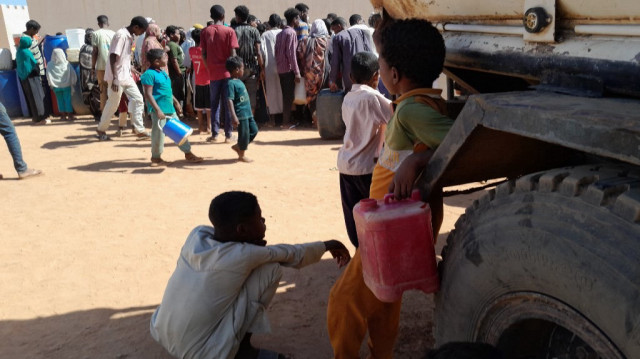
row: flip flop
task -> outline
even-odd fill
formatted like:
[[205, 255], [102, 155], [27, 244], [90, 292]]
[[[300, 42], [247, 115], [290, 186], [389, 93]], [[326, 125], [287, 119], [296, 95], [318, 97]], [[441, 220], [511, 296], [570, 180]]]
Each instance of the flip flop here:
[[259, 349], [257, 359], [286, 359], [286, 357], [282, 354], [272, 351], [264, 349]]

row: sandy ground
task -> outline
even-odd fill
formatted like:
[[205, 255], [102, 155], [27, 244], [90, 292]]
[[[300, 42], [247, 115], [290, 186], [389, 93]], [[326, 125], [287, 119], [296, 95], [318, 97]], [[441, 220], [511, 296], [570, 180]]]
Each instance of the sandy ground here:
[[[131, 134], [108, 142], [98, 142], [93, 136], [96, 125], [92, 118], [84, 118], [72, 123], [54, 120], [50, 126], [32, 126], [29, 119], [14, 120], [28, 165], [44, 170], [45, 176], [18, 182], [7, 148], [0, 144], [0, 171], [6, 179], [1, 181], [0, 234], [0, 354], [0, 358], [170, 358], [150, 337], [148, 329], [150, 315], [159, 303], [186, 236], [193, 227], [208, 223], [207, 212], [210, 200], [219, 193], [230, 190], [245, 190], [257, 194], [267, 225], [267, 240], [271, 243], [297, 243], [335, 238], [350, 246], [343, 224], [335, 159], [341, 143], [337, 141], [322, 141], [314, 130], [262, 130], [247, 153], [255, 162], [251, 164], [237, 163], [229, 144], [206, 144], [204, 135], [192, 135], [193, 152], [206, 158], [202, 164], [188, 164], [177, 147], [171, 143], [165, 150], [164, 159], [175, 162], [168, 168], [149, 168], [150, 141], [136, 141]], [[329, 256], [320, 263], [300, 270], [286, 269], [282, 283], [269, 310], [273, 334], [254, 337], [254, 344], [285, 353], [296, 359], [332, 358], [332, 352], [326, 331], [326, 308], [329, 289], [341, 272]], [[396, 348], [397, 358], [420, 358], [433, 345], [432, 328], [433, 298], [429, 295], [411, 292], [405, 294], [400, 333]], [[440, 246], [458, 217], [477, 195], [448, 197], [445, 222], [439, 241]]]

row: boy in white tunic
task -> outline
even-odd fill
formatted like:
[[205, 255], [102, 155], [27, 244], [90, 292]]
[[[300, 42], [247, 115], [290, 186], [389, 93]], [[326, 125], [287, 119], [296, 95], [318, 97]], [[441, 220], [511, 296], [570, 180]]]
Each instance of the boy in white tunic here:
[[251, 333], [264, 333], [270, 330], [266, 310], [275, 293], [282, 275], [281, 265], [298, 268], [318, 262], [326, 251], [330, 251], [340, 267], [348, 263], [350, 256], [343, 244], [335, 240], [294, 245], [266, 245], [264, 238], [266, 228], [257, 199], [254, 195], [244, 192], [225, 192], [212, 200], [209, 210], [209, 218], [215, 227], [205, 226], [196, 227], [189, 235], [181, 251], [176, 270], [170, 278], [161, 304], [152, 316], [150, 325], [151, 335], [173, 355], [180, 358], [188, 358], [253, 359], [261, 357], [282, 358], [278, 354], [254, 348], [250, 345]]

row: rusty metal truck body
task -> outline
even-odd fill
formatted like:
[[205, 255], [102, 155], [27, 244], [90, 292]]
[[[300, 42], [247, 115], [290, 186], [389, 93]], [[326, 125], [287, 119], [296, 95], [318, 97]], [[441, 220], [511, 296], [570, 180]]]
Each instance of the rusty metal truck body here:
[[422, 18], [431, 21], [442, 32], [447, 49], [444, 71], [450, 86], [449, 101], [464, 103], [449, 134], [436, 151], [419, 182], [427, 194], [430, 189], [499, 178], [508, 179], [469, 207], [449, 236], [440, 263], [442, 287], [436, 298], [436, 344], [452, 341], [482, 341], [498, 346], [510, 358], [640, 358], [640, 1], [634, 0], [595, 1], [591, 0], [372, 0], [372, 4], [395, 18]]

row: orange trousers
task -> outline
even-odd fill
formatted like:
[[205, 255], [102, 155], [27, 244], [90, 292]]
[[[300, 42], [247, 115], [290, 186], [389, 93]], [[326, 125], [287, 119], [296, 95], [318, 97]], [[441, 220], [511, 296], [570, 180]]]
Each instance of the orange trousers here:
[[364, 283], [360, 251], [357, 249], [353, 257], [342, 275], [334, 285], [330, 293], [328, 308], [328, 331], [335, 359], [358, 359], [361, 345], [368, 330], [369, 334], [368, 346], [370, 351], [370, 359], [385, 359], [392, 358], [394, 345], [397, 336], [401, 307], [401, 300], [393, 303], [380, 302]]

